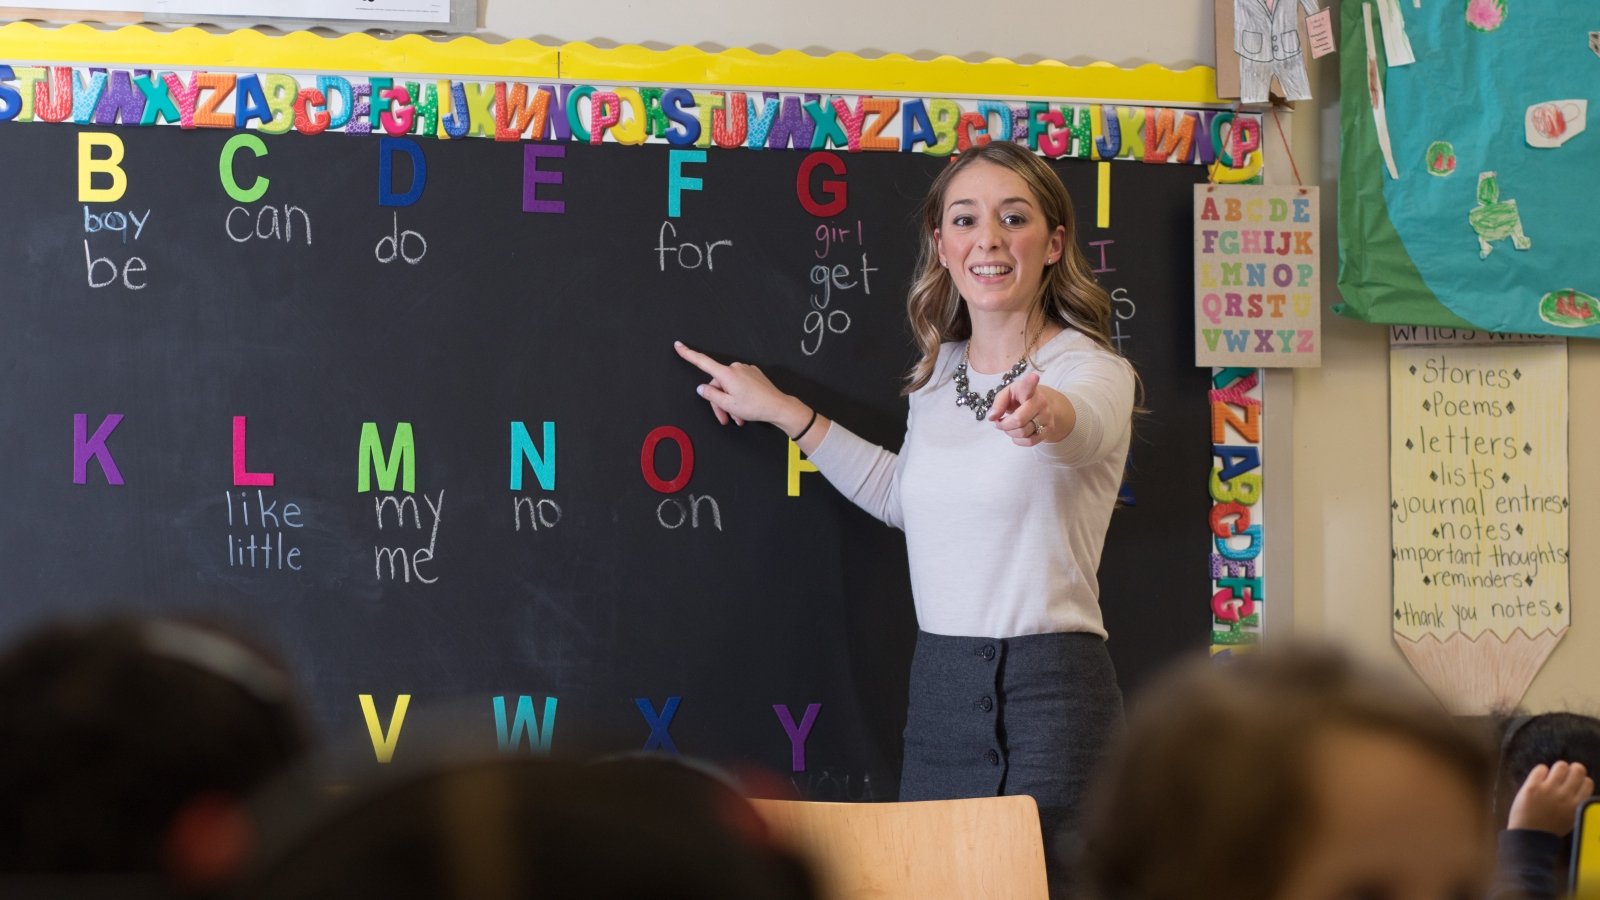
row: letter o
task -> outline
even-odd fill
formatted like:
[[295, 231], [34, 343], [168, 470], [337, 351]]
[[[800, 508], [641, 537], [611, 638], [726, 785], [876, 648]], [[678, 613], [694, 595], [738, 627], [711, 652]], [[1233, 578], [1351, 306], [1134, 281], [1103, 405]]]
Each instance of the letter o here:
[[[664, 499], [658, 504], [657, 513], [658, 522], [667, 529], [676, 529], [682, 526], [687, 520], [688, 514], [682, 503], [674, 498], [669, 497]], [[663, 512], [670, 505], [679, 513], [676, 523], [669, 524]]]
[[[664, 425], [652, 430], [647, 436], [642, 446], [640, 459], [642, 474], [647, 484], [655, 491], [666, 494], [674, 493], [686, 487], [693, 475], [694, 459], [693, 445], [687, 434], [677, 426]], [[676, 476], [670, 480], [661, 479], [655, 469], [655, 449], [664, 440], [671, 440], [677, 444], [680, 452], [680, 467]]]

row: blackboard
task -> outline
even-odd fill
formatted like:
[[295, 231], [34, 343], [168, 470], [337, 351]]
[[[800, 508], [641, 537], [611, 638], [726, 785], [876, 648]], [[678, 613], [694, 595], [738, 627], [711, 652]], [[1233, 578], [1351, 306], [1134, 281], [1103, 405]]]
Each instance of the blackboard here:
[[[412, 695], [405, 729], [425, 729], [432, 708], [474, 709], [480, 743], [496, 746], [496, 697], [511, 716], [522, 698], [542, 723], [556, 697], [551, 750], [634, 750], [666, 739], [680, 752], [788, 777], [805, 796], [892, 799], [899, 759], [906, 671], [915, 630], [900, 534], [868, 518], [810, 473], [800, 474], [800, 496], [788, 497], [788, 444], [769, 428], [720, 428], [692, 389], [700, 377], [672, 354], [672, 339], [762, 368], [868, 439], [897, 447], [903, 435], [905, 401], [898, 395], [912, 353], [902, 302], [915, 251], [912, 211], [943, 159], [920, 154], [826, 151], [829, 164], [798, 180], [826, 198], [824, 179], [845, 182], [847, 206], [820, 218], [799, 202], [797, 179], [813, 151], [712, 149], [701, 159], [664, 145], [399, 140], [374, 135], [261, 135], [265, 155], [238, 151], [231, 168], [240, 186], [269, 177], [266, 194], [239, 203], [224, 190], [218, 158], [235, 133], [69, 124], [0, 125], [0, 211], [9, 225], [0, 287], [0, 361], [7, 378], [0, 486], [0, 636], [10, 638], [42, 620], [108, 608], [202, 612], [237, 623], [284, 652], [328, 739], [361, 743], [369, 736], [359, 697], [367, 693], [386, 727], [398, 694]], [[1137, 422], [1125, 500], [1115, 515], [1101, 568], [1102, 606], [1125, 689], [1178, 652], [1200, 652], [1208, 638], [1209, 372], [1191, 366], [1190, 187], [1207, 171], [1192, 165], [1112, 164], [1109, 228], [1096, 227], [1101, 165], [1069, 157], [1055, 163], [1078, 204], [1079, 238], [1117, 302], [1117, 339], [1141, 372], [1148, 411]], [[113, 203], [78, 202], [80, 135], [113, 133], [122, 143], [127, 192]], [[398, 425], [410, 427], [415, 489], [359, 491], [365, 425], [390, 452]], [[687, 486], [659, 493], [640, 458], [653, 431], [678, 428], [694, 448]], [[525, 212], [528, 146], [553, 149], [533, 165], [560, 177], [532, 190], [562, 212]], [[544, 422], [556, 423], [550, 490], [516, 448], [515, 422], [550, 466]], [[658, 480], [670, 480], [683, 463], [676, 444], [663, 439], [651, 455]], [[113, 484], [95, 451], [97, 431], [122, 483]], [[420, 196], [410, 205], [393, 205], [426, 173]], [[234, 461], [235, 427], [245, 427], [246, 458]], [[271, 472], [272, 487], [234, 484]], [[803, 759], [785, 729], [804, 730]], [[511, 490], [508, 472], [520, 470], [523, 489]]]

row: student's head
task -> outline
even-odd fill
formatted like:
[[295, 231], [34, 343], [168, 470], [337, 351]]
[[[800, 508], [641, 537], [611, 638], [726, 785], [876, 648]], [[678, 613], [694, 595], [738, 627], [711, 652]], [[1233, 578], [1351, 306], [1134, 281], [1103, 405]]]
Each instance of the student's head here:
[[1499, 723], [1501, 732], [1499, 768], [1496, 776], [1495, 805], [1499, 826], [1504, 827], [1514, 797], [1535, 767], [1560, 762], [1581, 763], [1590, 774], [1600, 774], [1600, 719], [1575, 713], [1557, 712], [1531, 716], [1506, 717]]
[[973, 311], [1025, 312], [1030, 345], [1048, 321], [1078, 330], [1110, 349], [1110, 297], [1097, 283], [1079, 246], [1073, 204], [1059, 176], [1042, 158], [1016, 143], [997, 140], [965, 150], [940, 173], [928, 190], [920, 212], [922, 243], [918, 274], [908, 298], [908, 315], [923, 358], [910, 374], [911, 391], [928, 381], [940, 342], [969, 338]]
[[1452, 900], [1474, 896], [1488, 877], [1490, 827], [1487, 798], [1491, 756], [1485, 744], [1468, 736], [1431, 701], [1326, 649], [1292, 648], [1171, 672], [1134, 707], [1121, 757], [1101, 779], [1085, 825], [1085, 867], [1100, 900]]
[[664, 900], [808, 900], [814, 895], [808, 871], [797, 859], [768, 842], [763, 822], [740, 794], [710, 775], [665, 757], [586, 764], [568, 760], [503, 755], [492, 759], [428, 765], [421, 770], [378, 772], [376, 783], [356, 785], [308, 817], [306, 804], [284, 797], [273, 802], [280, 812], [262, 817], [269, 837], [262, 855], [240, 887], [241, 900], [330, 900], [366, 896], [400, 900], [521, 900], [574, 897], [615, 900], [649, 897]]
[[0, 656], [0, 872], [16, 874], [163, 873], [181, 884], [206, 885], [224, 878], [244, 853], [243, 797], [303, 754], [309, 740], [286, 673], [277, 662], [239, 638], [214, 627], [176, 620], [117, 618], [51, 626], [32, 634]]

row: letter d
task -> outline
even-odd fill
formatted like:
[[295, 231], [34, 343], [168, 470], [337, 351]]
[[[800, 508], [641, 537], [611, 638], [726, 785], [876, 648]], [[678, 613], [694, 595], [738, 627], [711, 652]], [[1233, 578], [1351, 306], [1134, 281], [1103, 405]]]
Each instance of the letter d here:
[[[408, 138], [385, 137], [380, 139], [379, 180], [379, 205], [389, 207], [405, 207], [413, 205], [420, 199], [427, 181], [427, 170], [426, 159], [420, 144]], [[412, 164], [412, 182], [409, 190], [403, 194], [397, 193], [393, 186], [393, 161], [397, 153], [403, 153], [408, 156]]]
[[[122, 198], [127, 188], [127, 177], [120, 165], [124, 157], [125, 149], [120, 136], [108, 133], [85, 132], [79, 134], [79, 186], [78, 201], [83, 202], [114, 202]], [[97, 188], [93, 186], [93, 175], [103, 173], [110, 176], [111, 187]], [[94, 147], [107, 147], [109, 152], [105, 158], [95, 158]]]

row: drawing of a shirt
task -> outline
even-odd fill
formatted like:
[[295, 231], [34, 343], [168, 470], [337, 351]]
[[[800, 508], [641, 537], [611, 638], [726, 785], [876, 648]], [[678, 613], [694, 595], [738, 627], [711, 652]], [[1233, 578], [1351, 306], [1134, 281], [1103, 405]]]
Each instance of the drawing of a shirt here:
[[1276, 0], [1269, 9], [1266, 0], [1235, 0], [1235, 51], [1241, 58], [1259, 62], [1289, 59], [1300, 55], [1301, 50], [1297, 28], [1297, 6], [1304, 6], [1308, 14], [1316, 13], [1318, 8], [1315, 0]]
[[1235, 0], [1235, 51], [1239, 56], [1241, 101], [1249, 103], [1267, 102], [1270, 81], [1275, 75], [1286, 98], [1292, 100], [1309, 99], [1310, 93], [1297, 27], [1298, 9], [1302, 5], [1310, 13], [1317, 13], [1317, 0], [1272, 0], [1269, 7], [1269, 0]]

